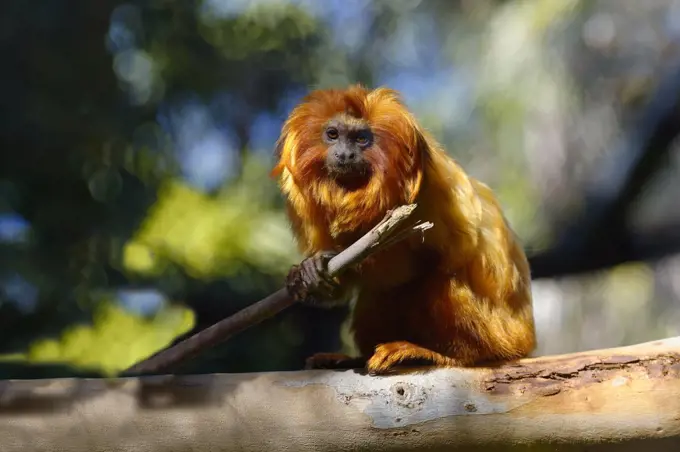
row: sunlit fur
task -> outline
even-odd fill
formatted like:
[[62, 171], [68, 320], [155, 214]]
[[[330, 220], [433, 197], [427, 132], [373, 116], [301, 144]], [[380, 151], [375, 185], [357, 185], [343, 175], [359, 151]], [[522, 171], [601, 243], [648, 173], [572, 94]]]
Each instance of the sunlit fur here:
[[[284, 125], [277, 146], [278, 163], [273, 171], [286, 198], [293, 230], [301, 250], [307, 255], [323, 250], [342, 250], [375, 225], [391, 207], [414, 202], [418, 204], [416, 217], [435, 223], [422, 237], [416, 236], [367, 259], [356, 271], [342, 276], [343, 282], [360, 286], [352, 316], [353, 337], [362, 356], [371, 357], [368, 363], [369, 370], [381, 372], [404, 360], [422, 358], [441, 366], [465, 366], [487, 361], [507, 360], [527, 356], [536, 345], [531, 300], [529, 267], [524, 252], [507, 223], [492, 191], [484, 184], [470, 177], [418, 123], [401, 101], [397, 92], [387, 88], [369, 89], [356, 85], [343, 90], [320, 90], [312, 92], [291, 113]], [[370, 178], [364, 186], [352, 189], [342, 188], [325, 170], [326, 146], [322, 139], [323, 126], [333, 117], [368, 123], [375, 137], [374, 144], [364, 152], [372, 167]]]

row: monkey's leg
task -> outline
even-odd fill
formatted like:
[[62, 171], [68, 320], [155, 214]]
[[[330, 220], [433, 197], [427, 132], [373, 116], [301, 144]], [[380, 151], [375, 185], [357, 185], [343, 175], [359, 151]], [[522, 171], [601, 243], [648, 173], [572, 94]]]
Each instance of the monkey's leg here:
[[343, 291], [337, 280], [330, 276], [327, 269], [328, 263], [337, 253], [329, 251], [323, 251], [303, 260], [300, 265], [295, 265], [291, 267], [286, 279], [286, 286], [289, 292], [298, 302], [309, 305], [323, 307], [329, 307], [336, 306], [342, 302], [343, 295]]
[[424, 363], [438, 367], [456, 367], [465, 364], [460, 361], [443, 355], [439, 353], [417, 345], [404, 341], [397, 341], [378, 345], [375, 349], [374, 353], [366, 364], [366, 368], [369, 373], [374, 375], [383, 374], [387, 372], [399, 364], [406, 362]]
[[367, 357], [353, 357], [340, 353], [317, 353], [306, 359], [305, 369], [352, 369], [365, 367], [367, 361]]

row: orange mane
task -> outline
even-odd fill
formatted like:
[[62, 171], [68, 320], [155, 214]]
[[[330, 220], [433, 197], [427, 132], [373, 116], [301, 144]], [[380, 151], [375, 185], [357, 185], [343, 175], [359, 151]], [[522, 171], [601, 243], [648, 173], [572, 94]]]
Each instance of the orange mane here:
[[[396, 91], [386, 88], [380, 88], [370, 91], [359, 85], [354, 85], [345, 90], [321, 90], [310, 93], [301, 104], [294, 108], [284, 125], [276, 147], [279, 160], [271, 175], [278, 176], [282, 191], [288, 197], [289, 206], [304, 224], [326, 226], [316, 229], [327, 230], [333, 238], [345, 233], [359, 233], [364, 232], [383, 217], [387, 210], [397, 205], [413, 202], [418, 194], [422, 178], [422, 163], [427, 146], [425, 139], [415, 120], [404, 107]], [[339, 115], [364, 120], [369, 124], [375, 139], [372, 148], [365, 154], [373, 169], [373, 175], [365, 186], [351, 191], [335, 184], [325, 170], [324, 163], [326, 147], [321, 138], [323, 127], [328, 120]], [[310, 230], [306, 236], [314, 233]]]

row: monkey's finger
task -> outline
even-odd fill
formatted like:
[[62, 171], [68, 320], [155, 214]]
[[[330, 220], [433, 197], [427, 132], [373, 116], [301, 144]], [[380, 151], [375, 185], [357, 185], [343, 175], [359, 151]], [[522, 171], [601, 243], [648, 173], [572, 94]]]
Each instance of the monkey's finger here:
[[324, 273], [319, 273], [316, 263], [312, 260], [308, 260], [302, 267], [302, 274], [307, 288], [309, 292], [314, 293], [325, 299], [328, 298], [333, 298], [334, 294], [337, 290], [336, 286], [324, 278]]
[[324, 261], [326, 265], [327, 265], [330, 260], [334, 257], [338, 255], [338, 253], [334, 251], [323, 251], [319, 253], [318, 252], [318, 256], [322, 258]]
[[286, 285], [290, 286], [296, 284], [297, 284], [300, 279], [300, 267], [296, 265], [292, 265], [286, 277]]
[[301, 274], [303, 278], [308, 285], [312, 287], [317, 286], [320, 278], [318, 272], [316, 268], [316, 264], [313, 259], [305, 259], [301, 264]]
[[314, 260], [315, 271], [317, 272], [319, 279], [326, 283], [330, 286], [334, 287], [338, 285], [337, 281], [329, 273], [327, 267], [328, 263], [325, 257], [319, 256], [320, 257]]
[[311, 291], [318, 292], [319, 290], [323, 291], [327, 291], [328, 284], [324, 284], [325, 274], [319, 270], [318, 256], [305, 259], [300, 263], [302, 276], [307, 286]]
[[308, 286], [304, 280], [304, 274], [301, 266], [292, 266], [286, 278], [286, 286], [290, 295], [294, 297], [298, 301], [302, 301], [306, 299], [309, 292]]
[[333, 294], [336, 290], [336, 286], [324, 279], [323, 274], [319, 274], [316, 267], [310, 265], [310, 266], [305, 267], [305, 278], [307, 282], [309, 290], [320, 295], [324, 298], [332, 297]]
[[328, 273], [328, 265], [331, 259], [338, 255], [338, 253], [334, 251], [321, 251], [316, 254], [315, 257], [318, 261], [325, 273]]
[[322, 278], [324, 275], [324, 273], [327, 273], [327, 263], [325, 259], [322, 255], [318, 255], [313, 259], [313, 263], [316, 271]]

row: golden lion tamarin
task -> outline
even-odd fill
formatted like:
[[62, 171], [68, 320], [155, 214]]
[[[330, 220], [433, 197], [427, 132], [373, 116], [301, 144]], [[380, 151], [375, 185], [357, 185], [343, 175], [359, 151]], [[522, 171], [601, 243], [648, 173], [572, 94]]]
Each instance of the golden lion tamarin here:
[[[353, 299], [351, 323], [354, 339], [361, 355], [358, 359], [335, 353], [319, 353], [307, 360], [310, 368], [348, 368], [363, 362], [370, 374], [382, 374], [398, 364], [418, 362], [438, 366], [466, 366], [527, 356], [536, 347], [528, 261], [490, 188], [469, 176], [418, 123], [395, 91], [384, 87], [370, 90], [356, 84], [343, 90], [313, 90], [289, 115], [275, 147], [278, 163], [272, 171], [286, 199], [288, 213], [300, 250], [308, 257], [298, 266], [292, 266], [286, 282], [290, 292], [302, 303], [326, 306]], [[331, 279], [325, 269], [329, 259], [371, 229], [391, 208], [417, 202], [416, 217], [435, 224], [425, 235], [407, 239], [370, 257], [354, 269]]]

